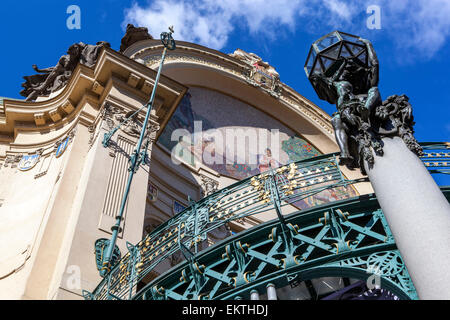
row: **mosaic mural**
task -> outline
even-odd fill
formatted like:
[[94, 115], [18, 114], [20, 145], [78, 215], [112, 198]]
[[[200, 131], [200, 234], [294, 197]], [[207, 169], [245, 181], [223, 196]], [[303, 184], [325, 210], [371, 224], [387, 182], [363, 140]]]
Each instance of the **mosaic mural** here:
[[[168, 151], [175, 155], [177, 159], [195, 167], [202, 164], [225, 176], [240, 180], [289, 163], [317, 156], [321, 154], [314, 146], [277, 120], [254, 108], [240, 101], [217, 92], [201, 88], [190, 88], [159, 138], [158, 143]], [[307, 199], [297, 202], [296, 206], [303, 208], [356, 195], [356, 190], [342, 187], [341, 190], [327, 190]], [[222, 137], [227, 137], [227, 130], [250, 133], [257, 132], [254, 136], [257, 142], [257, 147], [247, 139], [245, 143], [245, 153], [230, 152], [235, 144], [226, 139], [218, 139], [215, 133], [219, 132]], [[180, 128], [191, 135], [188, 137], [173, 137], [171, 133]], [[238, 147], [243, 147], [241, 142]], [[212, 156], [215, 161], [210, 161]]]

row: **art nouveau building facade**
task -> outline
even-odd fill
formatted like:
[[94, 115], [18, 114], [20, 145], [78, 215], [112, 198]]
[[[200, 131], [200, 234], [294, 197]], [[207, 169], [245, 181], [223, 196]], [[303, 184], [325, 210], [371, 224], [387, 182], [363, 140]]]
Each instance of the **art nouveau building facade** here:
[[[105, 148], [102, 143], [103, 136], [125, 119], [126, 115], [141, 108], [150, 97], [163, 47], [159, 40], [145, 39], [131, 44], [120, 53], [108, 48], [102, 50], [96, 63], [91, 69], [79, 63], [66, 87], [46, 97], [41, 97], [33, 102], [4, 98], [0, 105], [0, 214], [2, 222], [0, 229], [0, 299], [82, 299], [82, 289], [92, 291], [101, 280], [97, 268], [93, 246], [97, 239], [109, 237], [125, 186], [129, 159], [137, 140], [145, 110], [140, 111], [138, 118], [126, 122], [113, 136], [114, 143]], [[177, 41], [177, 50], [168, 53], [158, 88], [155, 107], [152, 112], [149, 157], [137, 172], [132, 185], [117, 245], [122, 253], [128, 252], [126, 243], [137, 243], [147, 234], [191, 204], [207, 195], [278, 166], [338, 151], [329, 115], [280, 80], [275, 69], [255, 55], [238, 50], [229, 55], [192, 43]], [[369, 183], [360, 183], [353, 186], [345, 186], [325, 191], [290, 204], [284, 211], [288, 213], [373, 192]], [[275, 219], [277, 215], [273, 209], [269, 211], [237, 220], [209, 234], [205, 246], [209, 246], [231, 235]], [[231, 143], [217, 138], [226, 136], [227, 131], [249, 138], [241, 141], [247, 155], [257, 160], [226, 161]], [[181, 256], [173, 255], [149, 273], [144, 282], [149, 282], [183, 260]], [[179, 128], [190, 134], [203, 133], [195, 142], [187, 141], [174, 133]], [[340, 168], [348, 180], [361, 178], [360, 172]], [[222, 161], [210, 164], [203, 156], [206, 148]], [[256, 141], [260, 148], [252, 149], [251, 141]], [[263, 142], [272, 137], [268, 148]]]

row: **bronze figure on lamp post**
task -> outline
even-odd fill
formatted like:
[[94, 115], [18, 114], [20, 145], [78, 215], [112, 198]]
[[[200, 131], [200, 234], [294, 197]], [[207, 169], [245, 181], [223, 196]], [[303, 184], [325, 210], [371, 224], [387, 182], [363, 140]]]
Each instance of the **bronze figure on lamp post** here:
[[414, 137], [412, 108], [406, 95], [393, 95], [382, 101], [378, 88], [379, 72], [379, 65], [374, 49], [369, 41], [346, 33], [335, 31], [314, 42], [310, 50], [305, 67], [306, 74], [320, 98], [336, 105], [337, 110], [332, 119], [337, 142], [341, 151], [340, 162], [350, 168], [360, 167], [362, 173], [367, 175], [403, 259], [416, 289], [420, 299], [450, 299], [450, 275], [448, 268], [442, 266], [450, 266], [450, 205], [418, 156], [424, 155], [422, 149]]
[[346, 33], [335, 31], [314, 42], [310, 50], [305, 67], [305, 71], [317, 94], [322, 99], [337, 105], [337, 112], [333, 115], [332, 122], [337, 142], [341, 151], [340, 164], [345, 165], [350, 168], [360, 168], [365, 173], [363, 162], [366, 161], [371, 166], [374, 161], [372, 150], [378, 155], [383, 155], [381, 137], [391, 135], [400, 135], [411, 150], [420, 155], [422, 151], [419, 145], [413, 136], [413, 119], [410, 105], [406, 96], [391, 96], [384, 103], [378, 90], [379, 74], [379, 63], [374, 49], [370, 41]]

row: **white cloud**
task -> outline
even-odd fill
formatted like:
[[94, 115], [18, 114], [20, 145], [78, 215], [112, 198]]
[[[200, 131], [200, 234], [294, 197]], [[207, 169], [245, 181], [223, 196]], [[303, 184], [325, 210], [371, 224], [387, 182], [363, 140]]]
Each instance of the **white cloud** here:
[[[418, 55], [425, 58], [431, 58], [445, 43], [450, 35], [450, 0], [444, 0], [296, 0], [155, 0], [144, 5], [133, 4], [131, 8], [125, 10], [124, 28], [127, 23], [148, 27], [151, 34], [157, 36], [170, 25], [175, 25], [175, 39], [198, 43], [219, 50], [227, 44], [230, 34], [237, 28], [253, 35], [264, 35], [273, 39], [279, 31], [293, 32], [300, 30], [320, 35], [335, 29], [338, 29], [369, 37], [381, 36], [385, 39], [389, 38], [395, 45], [397, 50], [406, 52], [411, 56]], [[382, 15], [381, 30], [375, 31], [366, 29], [367, 7], [374, 4], [380, 6]]]
[[126, 10], [125, 23], [133, 23], [139, 26], [143, 26], [148, 27], [150, 33], [157, 37], [161, 31], [166, 31], [168, 26], [174, 25], [177, 39], [201, 43], [211, 47], [218, 48], [223, 47], [227, 40], [228, 35], [231, 31], [231, 27], [229, 23], [220, 24], [219, 20], [212, 18], [215, 13], [211, 12], [204, 14], [200, 13], [199, 8], [189, 2], [179, 1], [167, 1], [157, 0], [148, 7], [141, 7], [135, 3], [131, 8]]
[[324, 2], [317, 0], [199, 0], [192, 1], [184, 0], [156, 0], [143, 7], [135, 2], [132, 7], [125, 10], [125, 16], [124, 25], [131, 23], [141, 26], [146, 26], [153, 35], [157, 35], [170, 25], [174, 25], [177, 39], [194, 42], [216, 49], [221, 49], [226, 45], [230, 33], [238, 26], [245, 28], [253, 35], [259, 33], [272, 36], [282, 27], [292, 31], [301, 24], [306, 23], [300, 18], [308, 16], [314, 17], [320, 8], [321, 17], [328, 21], [328, 25], [335, 25], [337, 21], [350, 21], [351, 15], [350, 11], [351, 7], [346, 5], [341, 0], [328, 0]]
[[450, 1], [446, 0], [376, 0], [369, 0], [367, 3], [380, 5], [382, 15], [382, 28], [395, 44], [397, 48], [404, 52], [410, 57], [420, 56], [427, 59], [432, 58], [441, 47], [443, 46], [450, 36]]
[[325, 5], [331, 12], [332, 13], [336, 14], [341, 18], [348, 20], [355, 14], [356, 8], [352, 5], [339, 0], [324, 0]]

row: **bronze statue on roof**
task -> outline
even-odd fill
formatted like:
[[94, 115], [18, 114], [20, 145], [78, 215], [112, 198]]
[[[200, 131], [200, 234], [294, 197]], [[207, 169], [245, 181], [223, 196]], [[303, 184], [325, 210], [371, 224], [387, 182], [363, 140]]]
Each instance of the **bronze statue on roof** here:
[[320, 99], [336, 104], [337, 112], [333, 114], [332, 123], [335, 133], [336, 140], [341, 152], [340, 163], [350, 168], [360, 168], [364, 174], [364, 160], [371, 166], [374, 162], [373, 152], [378, 155], [383, 155], [381, 137], [397, 135], [402, 138], [410, 150], [419, 155], [423, 154], [422, 149], [413, 136], [413, 127], [414, 123], [411, 108], [406, 95], [399, 95], [390, 96], [384, 103], [378, 90], [379, 74], [379, 63], [374, 49], [370, 41], [346, 33], [335, 31], [314, 42], [310, 50], [305, 66], [305, 71], [309, 79]]
[[33, 101], [40, 96], [47, 96], [65, 86], [68, 82], [72, 74], [78, 63], [91, 67], [95, 66], [99, 53], [103, 47], [110, 47], [108, 42], [101, 41], [94, 45], [85, 44], [82, 42], [71, 45], [68, 50], [66, 55], [61, 56], [57, 64], [53, 67], [39, 69], [36, 64], [32, 66], [33, 68], [38, 74], [22, 77], [26, 80], [22, 84], [23, 90], [19, 93], [26, 98], [26, 101]]
[[142, 40], [153, 39], [153, 37], [148, 33], [148, 29], [144, 27], [136, 27], [132, 24], [128, 24], [127, 26], [126, 33], [122, 39], [121, 41], [120, 52], [124, 52], [128, 47], [137, 42]]

